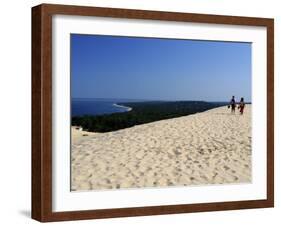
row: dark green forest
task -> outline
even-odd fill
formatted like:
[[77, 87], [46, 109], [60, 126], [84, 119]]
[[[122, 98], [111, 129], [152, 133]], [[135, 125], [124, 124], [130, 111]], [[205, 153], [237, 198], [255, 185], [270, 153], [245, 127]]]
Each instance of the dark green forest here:
[[72, 117], [72, 126], [81, 126], [85, 131], [96, 132], [107, 132], [114, 131], [130, 127], [137, 125], [148, 123], [160, 120], [173, 118], [193, 114], [198, 112], [202, 112], [207, 110], [221, 106], [228, 105], [225, 103], [219, 103], [199, 101], [152, 101], [148, 102], [139, 102], [117, 103], [117, 104], [133, 108], [131, 111], [120, 113], [116, 113], [104, 115], [92, 116], [88, 115], [80, 116], [76, 116]]

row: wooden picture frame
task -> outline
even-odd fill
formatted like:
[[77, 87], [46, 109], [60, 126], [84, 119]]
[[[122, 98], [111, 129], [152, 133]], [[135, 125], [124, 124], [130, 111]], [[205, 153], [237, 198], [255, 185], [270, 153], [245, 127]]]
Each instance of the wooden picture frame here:
[[[274, 23], [274, 19], [231, 16], [225, 16], [198, 14], [152, 11], [106, 8], [75, 6], [43, 4], [32, 8], [32, 218], [42, 222], [73, 220], [107, 218], [136, 216], [183, 213], [211, 211], [243, 209], [274, 207]], [[187, 22], [215, 24], [251, 26], [261, 26], [266, 28], [267, 32], [267, 144], [267, 198], [259, 200], [250, 200], [208, 203], [137, 207], [106, 209], [58, 212], [53, 212], [52, 207], [52, 17], [55, 15], [65, 15], [107, 17], [118, 19], [122, 18], [133, 19]]]

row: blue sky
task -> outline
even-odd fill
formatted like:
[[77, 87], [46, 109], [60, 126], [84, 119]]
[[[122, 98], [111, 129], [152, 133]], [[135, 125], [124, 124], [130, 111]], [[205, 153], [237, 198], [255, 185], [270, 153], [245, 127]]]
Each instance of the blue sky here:
[[233, 94], [237, 98], [244, 97], [246, 101], [251, 101], [251, 44], [247, 43], [189, 40], [144, 38], [71, 34], [71, 95], [75, 98], [122, 98], [156, 100], [194, 100], [217, 101], [229, 101]]

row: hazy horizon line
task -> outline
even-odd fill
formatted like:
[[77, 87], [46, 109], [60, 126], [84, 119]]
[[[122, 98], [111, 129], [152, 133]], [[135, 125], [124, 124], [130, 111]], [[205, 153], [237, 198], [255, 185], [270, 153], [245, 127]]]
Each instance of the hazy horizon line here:
[[[213, 102], [229, 102], [229, 100], [214, 100], [190, 99], [148, 99], [134, 98], [130, 98], [108, 97], [71, 97], [71, 99], [95, 99], [106, 100], [110, 99], [119, 100], [124, 100], [141, 101], [196, 101]], [[250, 103], [253, 101], [246, 101], [244, 102]], [[241, 100], [239, 99], [241, 98], [237, 98], [237, 101]], [[231, 97], [230, 98], [231, 100]]]

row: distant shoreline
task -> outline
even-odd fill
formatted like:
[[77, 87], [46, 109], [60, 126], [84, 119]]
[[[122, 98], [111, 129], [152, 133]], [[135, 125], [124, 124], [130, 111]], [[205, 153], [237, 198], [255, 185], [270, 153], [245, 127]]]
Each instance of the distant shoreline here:
[[127, 112], [132, 110], [132, 108], [130, 107], [126, 107], [128, 106], [121, 105], [114, 103], [113, 106], [121, 108], [125, 108], [127, 111]]

